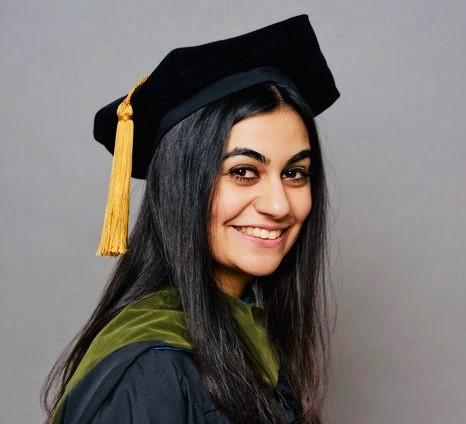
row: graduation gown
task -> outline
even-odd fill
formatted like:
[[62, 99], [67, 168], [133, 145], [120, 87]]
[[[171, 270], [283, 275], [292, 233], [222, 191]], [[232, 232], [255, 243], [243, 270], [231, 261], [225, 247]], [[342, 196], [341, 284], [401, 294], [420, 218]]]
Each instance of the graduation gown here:
[[[105, 424], [126, 423], [149, 424], [158, 423], [171, 424], [230, 423], [228, 419], [217, 407], [201, 379], [187, 335], [184, 317], [177, 291], [173, 287], [150, 294], [127, 306], [100, 331], [91, 344], [70, 380], [54, 413], [52, 424]], [[263, 379], [272, 386], [277, 401], [284, 413], [287, 423], [293, 423], [300, 411], [299, 404], [292, 396], [289, 384], [280, 372], [278, 356], [267, 336], [264, 324], [263, 310], [252, 301], [238, 299], [224, 294], [232, 308], [233, 316], [240, 325], [242, 339], [253, 352]]]

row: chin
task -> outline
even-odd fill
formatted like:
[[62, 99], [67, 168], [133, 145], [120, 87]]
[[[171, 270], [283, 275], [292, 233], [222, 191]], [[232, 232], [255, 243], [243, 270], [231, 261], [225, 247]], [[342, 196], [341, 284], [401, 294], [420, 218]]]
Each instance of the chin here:
[[259, 266], [258, 263], [239, 266], [238, 269], [243, 273], [252, 276], [256, 277], [265, 276], [272, 274], [279, 266], [280, 262], [273, 261], [275, 262], [271, 263], [261, 263]]

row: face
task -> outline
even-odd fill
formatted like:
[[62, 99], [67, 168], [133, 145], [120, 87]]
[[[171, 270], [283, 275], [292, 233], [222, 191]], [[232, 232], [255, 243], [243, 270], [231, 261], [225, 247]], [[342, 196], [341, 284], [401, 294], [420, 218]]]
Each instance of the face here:
[[236, 297], [240, 297], [245, 285], [254, 276], [263, 276], [271, 274], [277, 267], [295, 242], [312, 205], [311, 192], [311, 183], [308, 174], [311, 166], [310, 151], [310, 143], [305, 125], [298, 113], [288, 106], [276, 110], [244, 119], [233, 126], [230, 132], [223, 161], [220, 169], [213, 201], [213, 210], [210, 225], [210, 241], [212, 254], [216, 265], [216, 280], [223, 291]]

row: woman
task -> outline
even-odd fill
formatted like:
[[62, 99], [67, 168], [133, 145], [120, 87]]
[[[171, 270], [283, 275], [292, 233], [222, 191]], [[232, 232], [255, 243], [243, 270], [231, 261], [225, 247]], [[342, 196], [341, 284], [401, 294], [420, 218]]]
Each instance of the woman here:
[[[98, 247], [100, 254], [123, 254], [91, 318], [56, 363], [42, 392], [47, 415], [47, 422], [60, 423], [227, 423], [288, 423], [295, 422], [320, 423], [325, 390], [328, 336], [325, 293], [326, 223], [327, 194], [319, 140], [314, 117], [331, 105], [339, 95], [306, 15], [300, 15], [238, 37], [172, 51], [153, 73], [126, 96], [108, 105], [96, 114], [94, 136], [114, 154], [112, 181], [122, 177], [121, 161], [125, 154], [118, 143], [129, 134], [134, 146], [130, 176], [147, 179], [145, 194], [127, 248]], [[124, 131], [132, 117], [120, 111], [134, 109], [134, 133]], [[114, 191], [110, 196], [117, 205], [125, 203], [125, 193]], [[117, 141], [111, 142], [118, 105]], [[102, 233], [113, 236], [117, 230], [109, 224]]]

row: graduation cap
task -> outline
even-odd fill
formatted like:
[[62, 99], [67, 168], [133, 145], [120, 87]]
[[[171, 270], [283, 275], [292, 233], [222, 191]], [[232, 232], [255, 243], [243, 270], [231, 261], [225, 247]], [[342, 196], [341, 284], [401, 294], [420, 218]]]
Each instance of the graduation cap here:
[[308, 104], [315, 117], [334, 103], [340, 95], [331, 72], [322, 53], [307, 14], [301, 14], [238, 36], [194, 46], [176, 48], [170, 51], [150, 75], [144, 77], [133, 86], [126, 96], [121, 97], [99, 110], [95, 116], [94, 125], [94, 138], [113, 154], [113, 161], [102, 235], [97, 255], [113, 256], [125, 253], [127, 249], [130, 185], [131, 177], [144, 179], [156, 146], [162, 137], [171, 127], [202, 107], [232, 93], [252, 85], [265, 81], [281, 83], [296, 88]]

